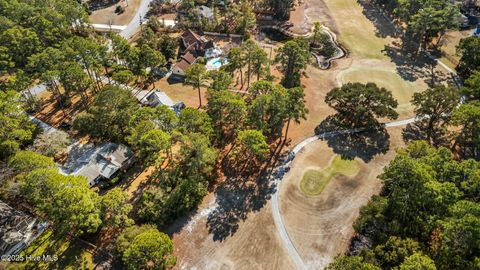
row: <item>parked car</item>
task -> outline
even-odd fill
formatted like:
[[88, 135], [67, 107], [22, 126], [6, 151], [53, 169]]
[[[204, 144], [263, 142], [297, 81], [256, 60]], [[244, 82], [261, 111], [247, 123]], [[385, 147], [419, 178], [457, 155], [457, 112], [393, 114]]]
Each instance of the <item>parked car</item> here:
[[469, 15], [467, 15], [469, 25], [473, 26], [477, 26], [479, 22], [479, 21], [478, 17]]
[[72, 125], [68, 122], [64, 121], [62, 121], [59, 125], [60, 128], [66, 130], [70, 130], [71, 126]]

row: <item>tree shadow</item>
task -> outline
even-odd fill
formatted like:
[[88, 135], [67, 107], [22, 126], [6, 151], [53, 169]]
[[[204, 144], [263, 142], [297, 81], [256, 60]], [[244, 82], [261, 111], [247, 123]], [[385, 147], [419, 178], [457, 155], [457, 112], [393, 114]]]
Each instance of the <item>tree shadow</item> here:
[[382, 38], [391, 37], [398, 37], [398, 33], [395, 28], [388, 19], [384, 17], [378, 9], [371, 2], [358, 0], [357, 2], [363, 7], [362, 14], [374, 24], [376, 30], [375, 35]]
[[[239, 222], [247, 219], [249, 213], [258, 211], [264, 207], [275, 191], [277, 187], [273, 177], [281, 178], [283, 176], [278, 173], [279, 168], [275, 167], [286, 157], [282, 150], [284, 146], [289, 144], [284, 143], [280, 140], [271, 157], [266, 163], [264, 163], [262, 168], [257, 170], [253, 169], [239, 172], [238, 170], [226, 170], [226, 180], [220, 184], [215, 191], [216, 202], [217, 206], [208, 216], [206, 225], [210, 234], [212, 235], [214, 241], [222, 241], [235, 234], [239, 227]], [[236, 164], [235, 167], [239, 168], [240, 164]]]
[[384, 154], [389, 150], [390, 144], [390, 136], [384, 126], [377, 123], [373, 123], [367, 127], [353, 129], [344, 123], [338, 115], [331, 115], [324, 120], [320, 125], [315, 128], [315, 133], [320, 136], [320, 139], [325, 140], [330, 148], [344, 159], [353, 160], [351, 159], [360, 158], [366, 163], [372, 160], [377, 154]]
[[239, 222], [245, 220], [250, 212], [254, 212], [260, 210], [266, 203], [274, 192], [276, 185], [269, 181], [268, 177], [259, 177], [257, 182], [245, 182], [245, 179], [241, 177], [230, 177], [218, 187], [215, 192], [217, 207], [207, 216], [207, 225], [209, 233], [213, 235], [213, 241], [224, 241], [228, 236], [232, 236], [239, 228]]
[[173, 84], [183, 84], [185, 81], [185, 77], [179, 76], [180, 75], [171, 74], [171, 75], [167, 77], [167, 80], [166, 78], [168, 84], [172, 85]]
[[414, 81], [422, 77], [426, 77], [427, 72], [431, 71], [435, 67], [437, 63], [422, 52], [418, 55], [414, 55], [405, 50], [398, 42], [391, 45], [385, 45], [382, 51], [384, 54], [390, 58], [392, 62], [396, 64], [397, 68], [397, 73], [404, 79], [408, 81]]
[[414, 123], [407, 125], [402, 131], [402, 136], [403, 140], [407, 143], [411, 141], [418, 140], [423, 140], [436, 146], [448, 146], [453, 138], [449, 136], [448, 132], [440, 130], [436, 131], [432, 136], [431, 140], [428, 139], [426, 131], [427, 129], [427, 121], [418, 121]]
[[424, 131], [425, 129], [424, 125], [420, 122], [417, 123], [409, 124], [402, 130], [402, 137], [405, 143], [406, 142], [417, 140], [426, 140], [426, 136]]
[[414, 55], [408, 52], [397, 43], [393, 43], [392, 45], [385, 45], [383, 53], [390, 58], [393, 63], [395, 63], [397, 72], [404, 80], [412, 82], [422, 78], [429, 87], [433, 87], [441, 82], [446, 82], [453, 85], [455, 81], [452, 75], [448, 74], [437, 69], [437, 61], [433, 59], [426, 53], [422, 51], [418, 55]]

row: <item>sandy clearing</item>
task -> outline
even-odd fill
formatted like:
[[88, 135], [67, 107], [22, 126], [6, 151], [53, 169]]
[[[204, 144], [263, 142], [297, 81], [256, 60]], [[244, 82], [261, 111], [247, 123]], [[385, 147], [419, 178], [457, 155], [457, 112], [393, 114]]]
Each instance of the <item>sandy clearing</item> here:
[[185, 221], [183, 226], [180, 232], [173, 234], [173, 238], [175, 249], [175, 254], [178, 259], [177, 269], [244, 269], [248, 270], [255, 269], [295, 269], [288, 255], [286, 254], [276, 233], [276, 229], [271, 216], [270, 202], [257, 212], [253, 212], [249, 214], [247, 219], [239, 223], [238, 231], [232, 236], [222, 241], [214, 241], [212, 235], [208, 233], [207, 218], [209, 214], [211, 214], [216, 205], [213, 196], [208, 196], [197, 214], [192, 217], [192, 219]]
[[348, 177], [343, 175], [335, 175], [319, 196], [307, 196], [300, 191], [299, 184], [305, 171], [312, 167], [326, 167], [335, 155], [325, 142], [320, 140], [313, 143], [300, 152], [294, 160], [290, 170], [285, 177], [280, 192], [280, 209], [287, 230], [300, 255], [309, 269], [320, 269], [326, 266], [336, 254], [343, 252], [348, 247], [349, 241], [354, 232], [352, 225], [358, 214], [360, 207], [368, 202], [369, 198], [380, 191], [381, 185], [377, 177], [384, 167], [394, 155], [394, 149], [402, 146], [403, 142], [401, 138], [401, 127], [390, 129], [390, 150], [384, 155], [375, 156], [368, 164], [357, 158], [360, 170], [355, 176]]
[[[109, 7], [93, 11], [89, 18], [92, 23], [101, 24], [123, 25], [127, 25], [131, 21], [133, 17], [136, 13], [140, 4], [141, 0], [131, 0], [125, 1], [123, 0], [116, 4]], [[125, 8], [125, 11], [121, 14], [117, 15], [115, 12], [116, 6], [121, 6]]]

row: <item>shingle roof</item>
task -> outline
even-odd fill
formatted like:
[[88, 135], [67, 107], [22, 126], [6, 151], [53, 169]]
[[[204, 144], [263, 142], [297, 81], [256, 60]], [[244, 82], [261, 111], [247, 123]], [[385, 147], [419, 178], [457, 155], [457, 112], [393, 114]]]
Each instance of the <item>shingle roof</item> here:
[[7, 252], [20, 243], [27, 241], [31, 234], [32, 226], [36, 222], [36, 218], [14, 209], [5, 203], [0, 200], [0, 255], [7, 254]]
[[181, 57], [186, 61], [191, 64], [193, 64], [197, 58], [197, 56], [196, 56], [192, 53], [191, 52], [187, 52], [186, 54]]
[[60, 168], [61, 172], [65, 174], [81, 175], [86, 177], [91, 185], [95, 184], [94, 180], [100, 176], [104, 177], [108, 179], [120, 169], [125, 163], [133, 157], [134, 153], [127, 147], [123, 145], [112, 143], [103, 143], [103, 144], [96, 146], [89, 144], [90, 145], [75, 144], [69, 151], [69, 156], [67, 161], [64, 166]]
[[206, 40], [199, 35], [192, 31], [193, 30], [187, 29], [182, 35], [182, 39], [186, 48], [193, 44], [198, 43], [202, 43]]
[[190, 63], [184, 59], [182, 58], [180, 61], [175, 64], [175, 66], [185, 71], [191, 64], [192, 63]]

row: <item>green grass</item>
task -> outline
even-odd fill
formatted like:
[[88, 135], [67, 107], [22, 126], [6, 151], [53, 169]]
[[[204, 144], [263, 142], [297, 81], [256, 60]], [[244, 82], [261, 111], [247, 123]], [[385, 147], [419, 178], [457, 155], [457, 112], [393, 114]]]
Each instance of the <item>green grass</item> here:
[[327, 2], [330, 12], [334, 18], [339, 18], [336, 21], [340, 33], [339, 40], [349, 51], [364, 58], [380, 59], [384, 59], [388, 58], [381, 52], [386, 44], [388, 44], [388, 40], [381, 37], [377, 37], [375, 33], [377, 30], [371, 21], [367, 19], [362, 12], [363, 10], [360, 4], [353, 0], [328, 0]]
[[307, 170], [304, 174], [300, 183], [300, 188], [303, 193], [307, 195], [312, 196], [319, 195], [332, 178], [337, 175], [353, 176], [357, 174], [359, 170], [358, 162], [354, 160], [343, 160], [340, 156], [336, 156], [328, 167], [322, 170]]
[[52, 230], [47, 230], [28, 247], [22, 251], [21, 255], [41, 256], [44, 255], [59, 256], [57, 261], [24, 262], [21, 268], [24, 269], [69, 269], [73, 270], [80, 269], [93, 269], [94, 265], [91, 254], [85, 250], [74, 241], [69, 241], [66, 237], [56, 238], [53, 234]]

